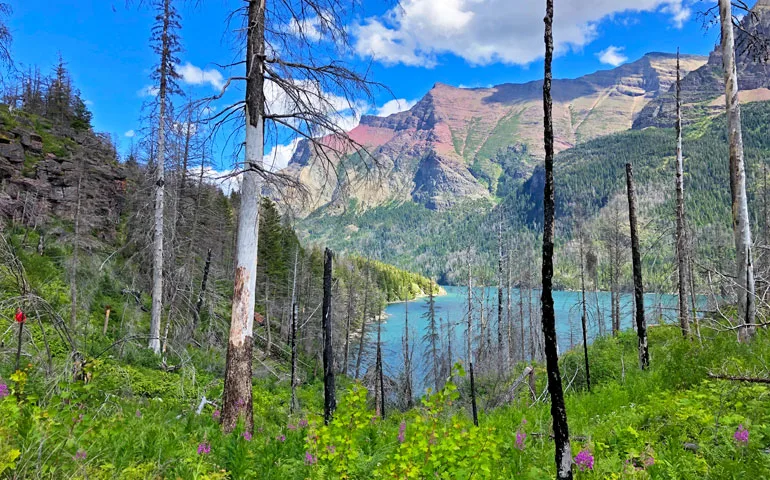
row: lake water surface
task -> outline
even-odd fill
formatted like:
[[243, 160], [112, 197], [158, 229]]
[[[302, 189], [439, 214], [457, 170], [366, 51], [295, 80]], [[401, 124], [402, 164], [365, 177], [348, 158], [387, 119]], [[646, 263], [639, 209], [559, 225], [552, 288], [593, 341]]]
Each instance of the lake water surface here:
[[[407, 307], [410, 330], [410, 342], [417, 342], [414, 351], [415, 381], [423, 378], [428, 356], [422, 341], [429, 320], [424, 316], [427, 310], [427, 299], [419, 299], [407, 303], [395, 303], [387, 306], [385, 312], [387, 317], [382, 326], [383, 356], [386, 374], [397, 377], [403, 366], [403, 338]], [[464, 357], [466, 341], [465, 332], [467, 309], [467, 287], [445, 286], [446, 295], [435, 297], [436, 317], [454, 325], [453, 346], [453, 355], [457, 360]], [[571, 347], [582, 343], [581, 318], [581, 292], [555, 291], [554, 296], [559, 351], [562, 353]], [[674, 295], [646, 294], [645, 299], [645, 312], [648, 325], [660, 323], [677, 323], [678, 297]], [[611, 296], [609, 292], [587, 293], [589, 343], [598, 335], [598, 319], [602, 317], [606, 332], [611, 332]], [[496, 345], [497, 297], [497, 288], [476, 288], [474, 292], [474, 325], [480, 325], [480, 298], [484, 305], [485, 317], [493, 328], [492, 343]], [[623, 294], [620, 301], [622, 329], [633, 329], [633, 294]], [[541, 332], [540, 315], [540, 290], [532, 290], [532, 310], [538, 332]], [[514, 326], [518, 323], [520, 294], [517, 288], [511, 291]], [[528, 320], [527, 291], [523, 293], [524, 315]], [[369, 331], [370, 340], [376, 340], [376, 327]], [[706, 298], [700, 298], [698, 308], [703, 309], [706, 305]]]

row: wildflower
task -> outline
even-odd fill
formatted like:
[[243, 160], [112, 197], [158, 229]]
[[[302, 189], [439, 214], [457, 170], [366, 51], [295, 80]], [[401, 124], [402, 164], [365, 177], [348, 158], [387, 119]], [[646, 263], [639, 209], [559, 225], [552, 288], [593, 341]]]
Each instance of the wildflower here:
[[79, 461], [84, 460], [87, 458], [87, 452], [81, 449], [77, 451], [74, 457], [75, 460]]
[[529, 422], [525, 419], [527, 418], [522, 418], [521, 424], [524, 425], [525, 425]]
[[276, 440], [280, 441], [281, 442], [285, 442], [286, 438], [285, 435], [278, 435], [277, 437], [276, 435]]
[[138, 418], [142, 418], [142, 414], [140, 410], [137, 409], [136, 412], [136, 417]]
[[308, 425], [308, 421], [305, 419], [301, 419], [298, 423], [299, 428], [306, 428]]
[[516, 448], [523, 451], [525, 447], [525, 442], [527, 435], [526, 433], [520, 430], [518, 430], [516, 434], [516, 438], [515, 442], [516, 444]]
[[317, 459], [315, 455], [313, 455], [310, 451], [306, 451], [305, 456], [305, 461], [306, 465], [313, 465], [317, 463]]
[[298, 428], [293, 424], [288, 424], [287, 428], [292, 431], [294, 431]]
[[744, 428], [741, 423], [736, 431], [733, 436], [735, 440], [738, 444], [748, 445], [749, 439], [749, 431]]
[[210, 453], [210, 446], [207, 442], [203, 442], [198, 445], [197, 451], [198, 455], [206, 455]]
[[246, 431], [241, 434], [246, 441], [251, 441], [252, 439], [252, 435], [250, 432]]
[[2, 383], [0, 383], [0, 399], [2, 399], [10, 395], [9, 389], [8, 388], [6, 384]]
[[332, 445], [328, 445], [330, 446], [327, 446], [327, 450], [330, 454], [334, 454], [336, 451], [336, 446]]
[[218, 420], [220, 418], [221, 414], [220, 409], [219, 411], [218, 409], [213, 412], [212, 417], [214, 420]]
[[593, 470], [594, 464], [594, 458], [592, 454], [587, 450], [582, 450], [577, 455], [574, 460], [578, 467], [579, 467], [580, 471]]
[[654, 457], [650, 455], [644, 459], [644, 463], [645, 467], [653, 466], [655, 463]]
[[402, 421], [399, 427], [399, 431], [398, 438], [399, 443], [404, 443], [405, 439], [406, 423], [405, 421]]

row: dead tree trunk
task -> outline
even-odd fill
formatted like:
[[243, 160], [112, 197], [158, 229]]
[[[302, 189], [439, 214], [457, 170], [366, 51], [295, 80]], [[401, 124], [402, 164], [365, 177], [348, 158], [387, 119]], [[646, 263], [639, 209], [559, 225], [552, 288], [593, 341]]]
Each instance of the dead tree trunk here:
[[545, 154], [544, 220], [542, 280], [543, 288], [541, 297], [542, 307], [542, 324], [548, 381], [548, 387], [551, 399], [551, 409], [555, 447], [555, 458], [558, 480], [572, 479], [572, 460], [566, 409], [564, 402], [562, 383], [558, 362], [558, 353], [555, 323], [555, 313], [552, 289], [553, 274], [555, 203], [553, 162], [554, 164], [554, 137], [552, 113], [553, 106], [551, 94], [553, 49], [553, 0], [547, 0], [545, 23], [545, 60], [543, 89]]
[[631, 237], [632, 256], [635, 302], [635, 311], [638, 340], [639, 356], [640, 369], [644, 370], [649, 367], [649, 356], [644, 306], [644, 291], [641, 260], [637, 222], [636, 197], [632, 165], [626, 164], [630, 227]]
[[681, 98], [681, 77], [679, 57], [679, 52], [677, 54], [676, 110], [677, 114], [676, 126], [677, 136], [676, 161], [676, 198], [677, 232], [676, 230], [679, 292], [679, 319], [683, 336], [689, 337], [690, 333], [689, 316], [689, 308], [687, 304], [688, 288], [688, 273], [689, 263], [687, 259], [687, 247], [685, 219], [684, 186], [684, 171], [683, 164]]
[[200, 322], [200, 318], [206, 291], [212, 256], [212, 250], [210, 247], [208, 250], [202, 278], [201, 285], [195, 309], [193, 329], [193, 335], [196, 330]]
[[468, 300], [467, 323], [467, 356], [469, 368], [471, 395], [472, 414], [474, 425], [478, 427], [478, 417], [476, 397], [473, 360], [473, 337], [472, 318], [473, 320], [472, 277], [470, 255], [470, 247], [468, 251], [467, 261], [468, 265]]
[[324, 287], [322, 313], [323, 345], [324, 385], [324, 422], [328, 425], [336, 408], [334, 363], [332, 335], [332, 271], [333, 255], [332, 251], [327, 248], [325, 251], [323, 286]]
[[343, 375], [348, 376], [348, 371], [350, 359], [350, 341], [352, 317], [354, 313], [355, 307], [354, 299], [355, 295], [355, 283], [351, 280], [348, 286], [347, 304], [345, 330], [345, 339], [343, 356], [344, 360], [342, 371]]
[[[502, 236], [502, 209], [500, 213], [500, 218], [498, 222], [498, 264], [497, 313], [497, 354], [498, 358], [508, 358], [508, 353], [503, 357], [503, 330], [504, 326], [503, 315], [503, 303], [504, 299], [503, 294], [503, 259]], [[504, 367], [508, 365], [507, 361], [504, 365], [499, 365], [499, 369], [502, 373]]]
[[363, 306], [362, 319], [359, 342], [359, 349], [356, 363], [355, 378], [360, 379], [360, 372], [366, 337], [367, 313], [369, 298], [370, 279], [369, 274], [369, 268], [368, 263], [365, 266], [365, 275], [364, 302]]
[[582, 312], [581, 321], [583, 342], [584, 358], [587, 388], [590, 393], [591, 387], [588, 350], [587, 345], [587, 308], [585, 283], [584, 238], [584, 232], [581, 225], [579, 242], [580, 258], [580, 275], [581, 279], [582, 307]]
[[744, 161], [744, 150], [741, 126], [741, 113], [738, 95], [739, 91], [736, 61], [732, 9], [731, 0], [719, 0], [719, 7], [721, 23], [721, 43], [724, 75], [730, 156], [730, 180], [732, 199], [732, 214], [737, 266], [736, 271], [737, 282], [738, 312], [741, 321], [745, 325], [740, 331], [741, 340], [747, 341], [753, 334], [755, 329], [749, 326], [755, 324], [756, 306], [754, 301], [755, 285], [752, 252], [752, 240], [746, 186], [746, 175]]
[[246, 104], [245, 109], [246, 127], [245, 170], [242, 175], [241, 198], [238, 220], [234, 290], [232, 312], [226, 363], [222, 419], [223, 427], [227, 433], [236, 427], [239, 417], [244, 419], [246, 431], [253, 432], [252, 383], [253, 325], [256, 288], [260, 191], [260, 180], [259, 173], [263, 159], [264, 148], [263, 133], [264, 75], [263, 71], [265, 19], [265, 1], [251, 0], [248, 6], [247, 50], [246, 63]]
[[290, 413], [293, 414], [298, 410], [298, 405], [296, 392], [297, 380], [297, 351], [296, 338], [298, 305], [297, 298], [297, 276], [299, 253], [299, 247], [295, 252], [295, 258], [293, 274], [292, 291], [292, 296], [290, 326], [291, 369], [291, 394]]
[[404, 362], [405, 388], [404, 394], [405, 394], [407, 408], [411, 408], [413, 395], [412, 387], [411, 358], [409, 334], [409, 319], [408, 315], [409, 297], [409, 292], [407, 288], [405, 303], [405, 320], [403, 348]]

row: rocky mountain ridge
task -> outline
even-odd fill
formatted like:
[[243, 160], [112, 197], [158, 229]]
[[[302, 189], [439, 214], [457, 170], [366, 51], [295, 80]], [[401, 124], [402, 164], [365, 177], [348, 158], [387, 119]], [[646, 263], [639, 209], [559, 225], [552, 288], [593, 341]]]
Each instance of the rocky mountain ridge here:
[[[325, 159], [315, 153], [307, 142], [300, 145], [285, 172], [299, 180], [308, 190], [307, 202], [293, 201], [297, 215], [304, 216], [322, 208], [328, 213], [342, 212], [354, 202], [357, 208], [371, 208], [391, 202], [415, 202], [436, 210], [448, 208], [463, 200], [502, 197], [512, 183], [528, 177], [543, 156], [542, 127], [542, 80], [522, 84], [504, 84], [489, 88], [464, 89], [438, 83], [411, 109], [385, 118], [364, 116], [359, 126], [350, 132], [350, 137], [367, 149], [371, 156], [350, 153], [346, 158], [332, 157], [333, 169], [323, 165]], [[634, 62], [574, 79], [554, 80], [554, 112], [557, 153], [593, 138], [630, 129], [637, 115], [648, 103], [669, 90], [675, 79], [676, 58], [673, 54], [651, 53]], [[684, 73], [700, 68], [707, 63], [706, 57], [683, 55], [681, 60]]]

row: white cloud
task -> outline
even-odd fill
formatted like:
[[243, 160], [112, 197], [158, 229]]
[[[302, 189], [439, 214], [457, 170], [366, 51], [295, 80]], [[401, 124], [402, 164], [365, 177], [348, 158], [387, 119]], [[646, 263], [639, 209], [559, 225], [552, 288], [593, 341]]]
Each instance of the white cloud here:
[[138, 96], [143, 97], [155, 97], [159, 94], [159, 90], [158, 88], [154, 86], [149, 85], [142, 88], [142, 89], [137, 92]]
[[411, 109], [417, 102], [415, 99], [410, 101], [402, 98], [400, 99], [394, 99], [387, 102], [383, 105], [375, 110], [374, 115], [381, 117], [386, 117], [390, 115]]
[[608, 48], [596, 54], [601, 63], [610, 65], [616, 67], [626, 62], [629, 58], [622, 53], [624, 47], [610, 46]]
[[264, 155], [264, 166], [271, 171], [278, 171], [286, 167], [291, 159], [300, 141], [299, 139], [296, 139], [285, 145], [275, 145], [270, 152]]
[[176, 68], [177, 72], [181, 77], [183, 83], [190, 85], [208, 85], [217, 90], [221, 90], [224, 86], [224, 77], [217, 69], [202, 69], [187, 62], [183, 65], [177, 65]]
[[128, 130], [128, 131], [124, 133], [124, 136], [128, 138], [132, 138], [135, 137], [135, 132], [132, 128], [132, 130]]
[[[544, 8], [543, 2], [528, 0], [404, 0], [381, 17], [371, 17], [353, 28], [357, 52], [364, 56], [372, 55], [375, 59], [386, 64], [398, 64], [429, 67], [436, 65], [440, 54], [452, 53], [472, 64], [500, 63], [525, 65], [542, 57], [544, 48], [542, 39]], [[675, 27], [680, 27], [690, 16], [689, 4], [695, 0], [561, 0], [556, 7], [554, 33], [557, 53], [580, 49], [596, 38], [598, 23], [619, 13], [658, 12], [668, 16]]]

